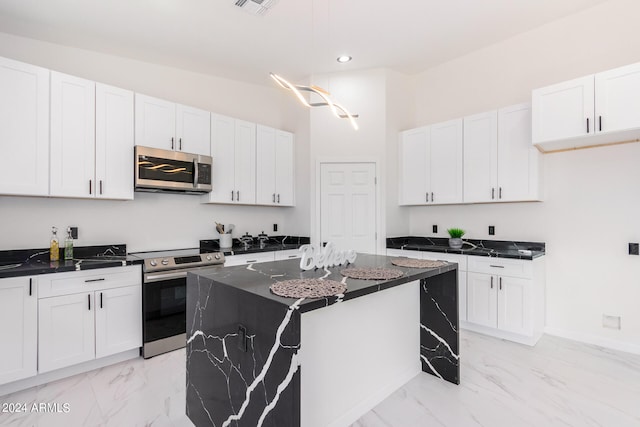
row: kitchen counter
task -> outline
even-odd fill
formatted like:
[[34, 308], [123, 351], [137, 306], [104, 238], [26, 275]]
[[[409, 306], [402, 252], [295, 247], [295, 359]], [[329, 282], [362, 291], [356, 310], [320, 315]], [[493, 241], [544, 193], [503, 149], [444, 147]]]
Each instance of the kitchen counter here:
[[302, 245], [311, 243], [309, 237], [291, 236], [270, 236], [268, 240], [261, 246], [257, 238], [254, 238], [252, 243], [245, 250], [245, 245], [238, 239], [234, 238], [232, 248], [220, 248], [218, 239], [200, 240], [200, 253], [215, 252], [223, 252], [225, 256], [265, 252], [289, 250], [297, 249]]
[[[386, 245], [387, 249], [397, 249], [434, 252], [450, 253], [466, 255], [532, 260], [545, 255], [545, 243], [537, 242], [504, 241], [492, 240], [483, 240], [465, 239], [465, 241], [474, 244], [476, 248], [464, 244], [461, 249], [453, 249], [448, 246], [448, 238], [433, 238], [413, 236], [406, 236], [404, 237], [395, 237], [386, 239]], [[530, 253], [522, 253], [521, 250], [530, 251]]]
[[[457, 264], [447, 263], [437, 268], [404, 268], [391, 265], [392, 257], [359, 254], [352, 268], [382, 267], [401, 270], [405, 275], [395, 280], [349, 280], [339, 273], [345, 266], [305, 271], [300, 270], [298, 259], [241, 266], [205, 269], [187, 275], [187, 414], [195, 425], [265, 425], [310, 426], [330, 424], [329, 418], [343, 416], [328, 413], [345, 410], [346, 401], [368, 393], [388, 393], [389, 380], [399, 387], [421, 370], [454, 383], [459, 384]], [[269, 288], [275, 282], [302, 278], [313, 278], [339, 281], [347, 285], [346, 293], [332, 297], [303, 299], [287, 298], [272, 294]], [[347, 379], [354, 372], [372, 377], [365, 390], [354, 390], [365, 387], [364, 383]], [[329, 357], [322, 353], [339, 355], [339, 366], [325, 366]], [[341, 334], [346, 334], [346, 341], [331, 341]], [[322, 342], [320, 329], [329, 339]], [[332, 399], [339, 401], [339, 405], [327, 403]]]
[[60, 248], [60, 261], [49, 262], [49, 249], [33, 249], [0, 251], [0, 278], [15, 277], [84, 270], [114, 267], [137, 264], [142, 261], [127, 256], [126, 244], [74, 247], [74, 260], [64, 260], [64, 248]]

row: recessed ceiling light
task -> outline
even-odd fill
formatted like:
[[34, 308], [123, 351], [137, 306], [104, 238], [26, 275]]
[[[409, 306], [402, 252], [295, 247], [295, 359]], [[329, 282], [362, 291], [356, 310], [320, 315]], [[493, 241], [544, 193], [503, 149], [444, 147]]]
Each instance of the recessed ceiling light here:
[[352, 57], [347, 55], [342, 55], [337, 58], [337, 61], [340, 63], [346, 63], [352, 60]]

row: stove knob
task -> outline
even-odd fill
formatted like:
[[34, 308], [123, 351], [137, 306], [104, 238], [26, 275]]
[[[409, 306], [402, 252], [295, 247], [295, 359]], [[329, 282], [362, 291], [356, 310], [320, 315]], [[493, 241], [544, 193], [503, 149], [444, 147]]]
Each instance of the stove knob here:
[[211, 261], [212, 259], [211, 255], [207, 255], [206, 258], [207, 261]]
[[168, 259], [163, 259], [161, 262], [161, 264], [165, 266], [168, 265], [169, 261]]
[[216, 260], [220, 260], [221, 256], [220, 258], [220, 254], [216, 254], [215, 257]]
[[157, 264], [156, 260], [151, 260], [150, 263], [150, 265], [154, 267], [158, 265]]

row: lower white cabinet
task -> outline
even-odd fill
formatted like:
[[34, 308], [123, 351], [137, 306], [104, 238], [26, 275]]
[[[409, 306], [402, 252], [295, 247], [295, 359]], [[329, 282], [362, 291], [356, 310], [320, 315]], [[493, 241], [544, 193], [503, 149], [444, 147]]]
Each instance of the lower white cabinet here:
[[273, 250], [269, 252], [260, 252], [248, 254], [226, 256], [224, 266], [227, 267], [232, 266], [253, 264], [257, 263], [270, 262], [275, 260], [274, 254]]
[[293, 250], [288, 250], [278, 251], [274, 252], [275, 261], [285, 260], [290, 259], [297, 259], [301, 258], [302, 255], [299, 249], [291, 249]]
[[69, 273], [59, 273], [42, 276], [39, 280], [40, 298], [38, 302], [39, 325], [38, 342], [38, 372], [42, 373], [137, 348], [142, 345], [142, 310], [141, 275], [139, 266], [131, 266]]
[[0, 279], [0, 315], [2, 320], [0, 324], [0, 375], [0, 385], [36, 375], [37, 371], [37, 339], [38, 335], [37, 326], [37, 290], [33, 283], [33, 279], [29, 277], [17, 277]]

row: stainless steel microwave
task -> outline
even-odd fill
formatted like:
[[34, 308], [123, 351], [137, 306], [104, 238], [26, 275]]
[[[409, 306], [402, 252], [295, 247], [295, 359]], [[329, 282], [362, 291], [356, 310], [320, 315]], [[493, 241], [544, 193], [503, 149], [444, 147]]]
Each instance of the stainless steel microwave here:
[[212, 191], [212, 157], [203, 155], [186, 153], [178, 151], [173, 151], [141, 146], [135, 146], [135, 191], [142, 191], [161, 192], [159, 191], [200, 194]]

